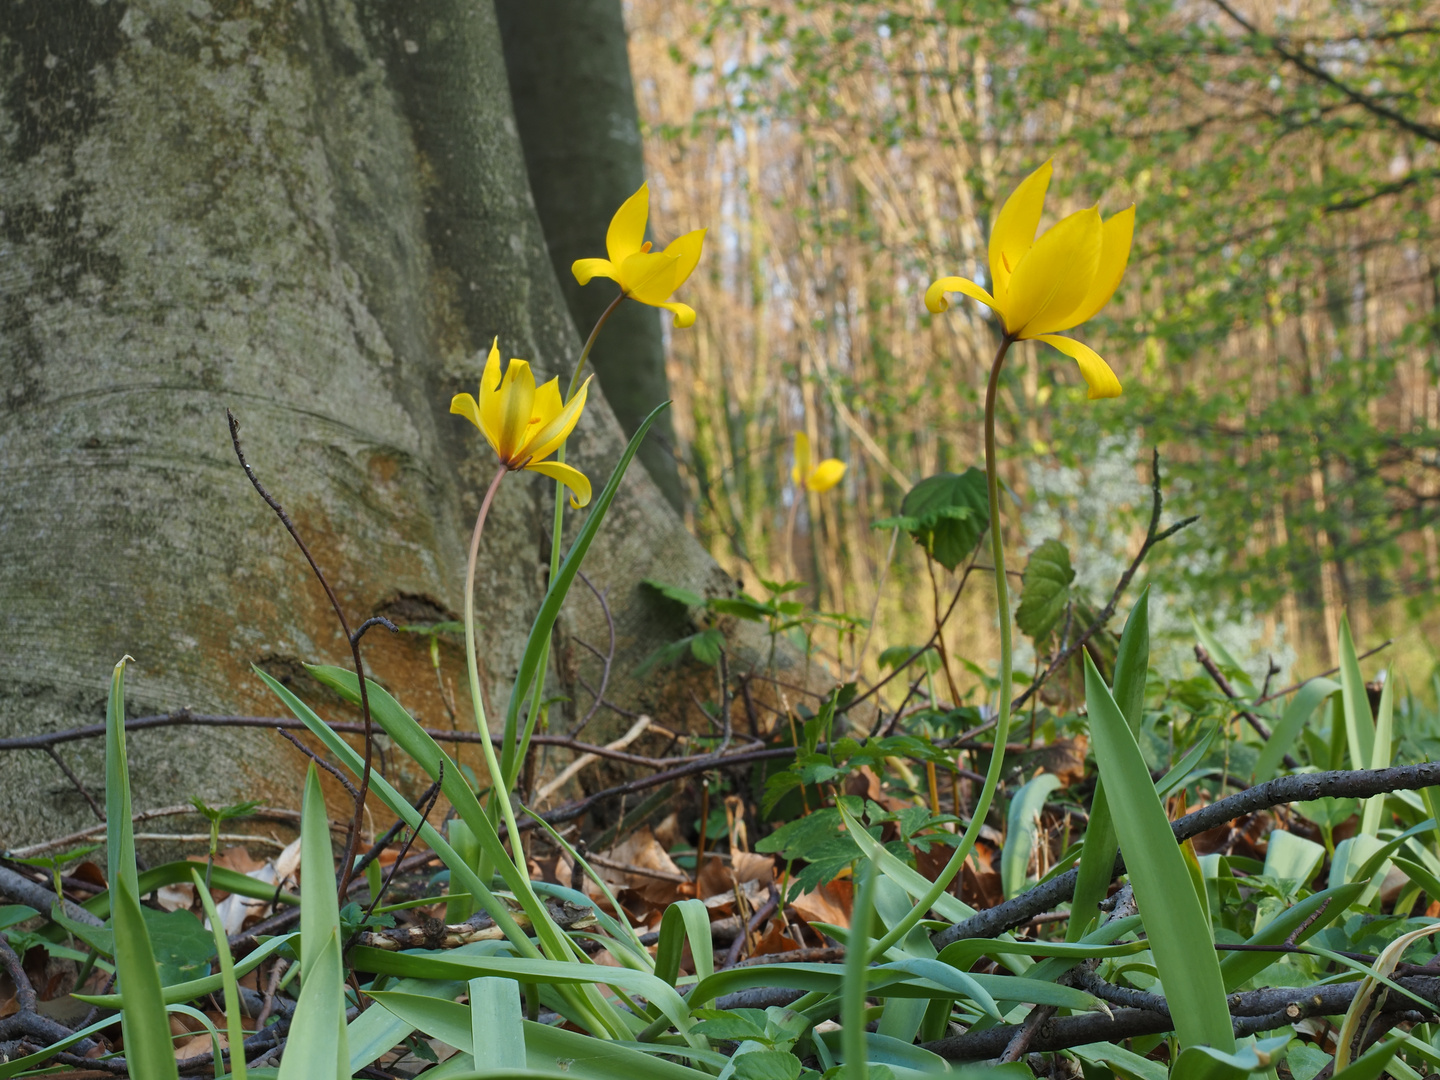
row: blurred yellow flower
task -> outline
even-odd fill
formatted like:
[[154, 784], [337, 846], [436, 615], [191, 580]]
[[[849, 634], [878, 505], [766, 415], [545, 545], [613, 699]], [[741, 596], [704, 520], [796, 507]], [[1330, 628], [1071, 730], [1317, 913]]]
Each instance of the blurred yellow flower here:
[[617, 282], [623, 294], [648, 305], [668, 309], [674, 313], [676, 327], [686, 328], [695, 322], [696, 312], [684, 303], [668, 302], [670, 297], [689, 277], [699, 262], [706, 229], [695, 230], [673, 241], [661, 252], [654, 252], [644, 237], [648, 216], [648, 184], [642, 184], [641, 188], [622, 205], [612, 219], [606, 237], [608, 259], [590, 258], [574, 261], [572, 271], [580, 285], [586, 285], [593, 277], [607, 277]]
[[1103, 221], [1096, 207], [1071, 214], [1035, 238], [1053, 167], [1049, 160], [1022, 181], [998, 213], [990, 236], [989, 263], [993, 294], [970, 280], [947, 276], [931, 284], [924, 297], [929, 310], [938, 314], [948, 308], [947, 292], [958, 292], [985, 303], [1001, 317], [1007, 337], [1013, 340], [1035, 339], [1048, 343], [1078, 362], [1092, 399], [1119, 396], [1122, 387], [1108, 364], [1089, 346], [1056, 333], [1079, 325], [1097, 314], [1108, 303], [1123, 277], [1131, 247], [1135, 211], [1133, 205]]
[[811, 469], [811, 449], [808, 437], [803, 431], [796, 431], [794, 443], [794, 464], [792, 470], [792, 480], [804, 489], [818, 494], [829, 490], [837, 485], [843, 477], [848, 467], [845, 463], [833, 458], [822, 461]]
[[572, 491], [571, 504], [577, 508], [587, 505], [591, 497], [591, 484], [584, 474], [563, 462], [543, 460], [558, 450], [574, 428], [585, 405], [590, 376], [567, 404], [562, 402], [556, 378], [537, 388], [531, 367], [525, 360], [511, 359], [502, 381], [497, 338], [490, 351], [479, 387], [479, 401], [466, 392], [453, 396], [450, 411], [471, 421], [482, 433], [507, 469], [535, 471], [559, 481]]

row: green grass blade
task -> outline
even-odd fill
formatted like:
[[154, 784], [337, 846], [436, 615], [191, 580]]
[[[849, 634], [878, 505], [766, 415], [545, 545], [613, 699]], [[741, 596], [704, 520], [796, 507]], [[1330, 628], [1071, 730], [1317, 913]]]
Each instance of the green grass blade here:
[[[274, 886], [231, 869], [217, 866], [211, 869], [211, 887], [255, 899], [278, 902], [285, 905], [299, 906], [300, 896], [288, 891], [276, 891]], [[195, 864], [188, 860], [178, 860], [148, 869], [138, 876], [139, 887], [136, 895], [145, 896], [164, 886], [189, 881], [189, 873]], [[110, 911], [110, 895], [106, 891], [80, 905], [101, 919], [108, 918]]]
[[[1392, 671], [1385, 681], [1377, 711], [1371, 759], [1367, 767], [1373, 769], [1387, 768], [1391, 763], [1393, 754], [1394, 677]], [[1387, 796], [1381, 793], [1363, 801], [1361, 832], [1370, 835], [1377, 835], [1383, 823], [1384, 811]]]
[[[202, 978], [165, 986], [162, 991], [162, 1000], [167, 1005], [182, 1003], [221, 990], [223, 983], [219, 973]], [[272, 938], [251, 952], [240, 962], [234, 965], [233, 972], [237, 979], [247, 974], [283, 947], [298, 940], [298, 934], [287, 934]], [[94, 995], [73, 993], [71, 997], [102, 1008], [117, 1009], [123, 1006], [123, 997], [119, 994]]]
[[126, 663], [134, 659], [126, 655], [114, 666], [106, 713], [106, 806], [107, 836], [107, 872], [112, 886], [123, 877], [133, 897], [140, 897], [133, 831], [132, 808], [126, 747], [124, 671]]
[[854, 904], [850, 935], [847, 946], [841, 995], [841, 1042], [846, 1056], [843, 1075], [846, 1080], [867, 1080], [869, 1074], [867, 1057], [865, 1024], [870, 926], [879, 871], [873, 864], [867, 860], [856, 864], [856, 871], [861, 877]]
[[655, 408], [638, 427], [619, 459], [606, 485], [594, 502], [573, 544], [548, 588], [529, 635], [519, 669], [511, 690], [503, 731], [501, 767], [505, 790], [513, 790], [526, 747], [517, 743], [519, 712], [548, 646], [552, 630], [566, 596], [619, 488], [624, 475], [650, 428], [670, 402], [666, 401]]
[[1085, 656], [1086, 696], [1095, 753], [1111, 805], [1113, 819], [1157, 967], [1182, 1046], [1207, 1045], [1233, 1052], [1234, 1038], [1218, 961], [1208, 929], [1208, 920], [1130, 727], [1087, 652]]
[[[1078, 941], [1098, 915], [1099, 904], [1107, 894], [1119, 845], [1103, 780], [1097, 783], [1091, 807], [1091, 819], [1087, 827], [1066, 934], [1068, 941]], [[1148, 586], [1137, 600], [1127, 620], [1117, 652], [1114, 697], [1132, 733], [1138, 733], [1143, 714], [1145, 685], [1148, 674], [1149, 643], [1148, 626]]]
[[1369, 768], [1372, 760], [1375, 740], [1374, 722], [1347, 616], [1342, 616], [1339, 633], [1340, 676], [1347, 742], [1352, 770]]
[[161, 1080], [178, 1079], [178, 1069], [172, 1043], [168, 1016], [162, 997], [160, 976], [138, 898], [125, 874], [116, 874], [113, 891], [114, 901], [115, 960], [120, 990], [124, 1000], [122, 1023], [126, 1056], [131, 1075]]
[[[246, 1080], [246, 1064], [243, 1050], [244, 1032], [242, 1027], [238, 986], [224, 925], [209, 890], [205, 888], [202, 876], [197, 869], [191, 869], [192, 884], [200, 898], [210, 924], [216, 945], [225, 1009], [227, 1029], [227, 1043], [230, 1048], [243, 1048], [232, 1054], [230, 1075], [236, 1080]], [[217, 1057], [217, 1077], [219, 1064]]]
[[1259, 784], [1275, 776], [1285, 755], [1291, 748], [1317, 708], [1333, 694], [1341, 691], [1341, 685], [1327, 678], [1322, 677], [1310, 680], [1296, 692], [1257, 759], [1254, 772], [1254, 781]]

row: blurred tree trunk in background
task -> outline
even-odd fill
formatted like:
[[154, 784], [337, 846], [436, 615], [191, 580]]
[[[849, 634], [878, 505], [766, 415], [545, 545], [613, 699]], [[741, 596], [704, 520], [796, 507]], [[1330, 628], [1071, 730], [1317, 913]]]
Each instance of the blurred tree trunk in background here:
[[[580, 345], [537, 218], [510, 101], [498, 26], [489, 0], [211, 4], [163, 0], [15, 0], [0, 6], [0, 710], [0, 737], [100, 721], [111, 665], [131, 653], [129, 713], [195, 712], [276, 715], [280, 707], [249, 669], [255, 663], [313, 693], [300, 661], [349, 663], [348, 650], [319, 588], [278, 522], [245, 481], [230, 446], [224, 409], [235, 410], [250, 462], [307, 538], [353, 621], [378, 613], [409, 624], [449, 620], [461, 609], [465, 543], [494, 460], [477, 431], [447, 411], [452, 393], [475, 388], [491, 337], [547, 375], [568, 375]], [[627, 478], [586, 566], [613, 609], [619, 638], [610, 698], [640, 700], [625, 674], [677, 629], [653, 611], [638, 581], [647, 575], [712, 594], [732, 585], [685, 529], [652, 480], [637, 468]], [[507, 478], [485, 535], [478, 581], [482, 664], [494, 715], [502, 710], [545, 579], [553, 484], [530, 473]], [[295, 804], [302, 758], [269, 732], [176, 728], [131, 739], [137, 807], [240, 797]], [[0, 846], [62, 833], [85, 822], [90, 812], [51, 763], [30, 751], [0, 755]], [[367, 662], [425, 724], [450, 725], [424, 637], [370, 633]], [[633, 130], [624, 48], [595, 49], [588, 24], [556, 16], [545, 29], [556, 55], [592, 55], [563, 92], [580, 102], [599, 85]], [[564, 178], [577, 199], [608, 154], [629, 153], [563, 239], [599, 254], [607, 218], [639, 170], [628, 136], [582, 148], [590, 172]], [[606, 649], [605, 621], [595, 598], [577, 589], [557, 632], [558, 691], [589, 705], [576, 673], [597, 684], [598, 668], [574, 639]], [[625, 442], [611, 409], [596, 393], [571, 445], [570, 459], [603, 485]], [[95, 741], [61, 747], [80, 779], [102, 788], [101, 747]], [[654, 312], [643, 310], [627, 331], [657, 357]], [[463, 687], [463, 650], [450, 640], [441, 652], [447, 676]], [[469, 727], [469, 705], [459, 691], [457, 724]], [[406, 763], [391, 761], [392, 779], [406, 780]]]
[[[535, 205], [564, 299], [581, 335], [586, 335], [616, 294], [616, 287], [603, 279], [581, 289], [569, 269], [577, 258], [604, 255], [604, 238], [611, 215], [645, 180], [639, 125], [620, 0], [495, 0], [509, 82]], [[669, 397], [659, 310], [632, 302], [616, 310], [590, 356], [612, 410], [627, 434], [632, 433], [655, 406]], [[667, 411], [638, 455], [667, 499], [678, 511], [684, 502], [674, 449], [674, 428]], [[657, 236], [652, 226], [651, 236], [661, 248], [674, 237], [668, 233]]]

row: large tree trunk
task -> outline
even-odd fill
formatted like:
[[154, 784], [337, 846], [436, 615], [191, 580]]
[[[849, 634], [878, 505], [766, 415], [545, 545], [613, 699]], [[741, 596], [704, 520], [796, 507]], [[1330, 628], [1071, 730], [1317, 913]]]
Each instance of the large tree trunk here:
[[[355, 622], [378, 611], [415, 623], [460, 611], [465, 540], [494, 459], [475, 430], [447, 410], [452, 392], [474, 389], [491, 337], [547, 374], [568, 374], [580, 347], [537, 220], [511, 106], [495, 15], [488, 0], [320, 0], [239, 4], [185, 0], [13, 0], [0, 6], [0, 460], [0, 737], [74, 726], [100, 718], [110, 666], [131, 653], [130, 714], [173, 711], [274, 714], [278, 707], [249, 668], [253, 663], [305, 684], [299, 660], [348, 661], [348, 651], [321, 592], [273, 515], [249, 487], [230, 450], [224, 408], [235, 410], [251, 463], [298, 523]], [[647, 575], [711, 593], [730, 585], [639, 468], [630, 472], [585, 568], [608, 597], [618, 625], [617, 699], [642, 697], [622, 676], [677, 628], [638, 584]], [[505, 480], [481, 550], [481, 657], [494, 714], [502, 709], [544, 581], [552, 484], [533, 474]], [[131, 739], [137, 806], [245, 797], [293, 804], [301, 759], [266, 732], [178, 730]], [[0, 754], [0, 846], [82, 826], [89, 810], [43, 754]], [[423, 641], [371, 632], [368, 662], [425, 723], [448, 724]], [[593, 395], [569, 456], [601, 485], [623, 448], [623, 433], [601, 395]], [[583, 592], [569, 602], [562, 633], [605, 645], [600, 608]], [[102, 786], [99, 746], [64, 750], [80, 779]], [[447, 645], [446, 670], [463, 671], [462, 651]], [[460, 724], [469, 712], [460, 678]]]
[[[628, 59], [626, 34], [621, 0], [495, 0], [511, 93], [537, 211], [566, 303], [581, 333], [588, 333], [617, 291], [608, 281], [580, 287], [569, 269], [576, 259], [601, 254], [610, 214], [645, 181], [638, 113]], [[599, 380], [622, 428], [630, 434], [668, 394], [659, 312], [642, 304], [626, 304], [617, 309], [590, 355]], [[664, 413], [638, 455], [676, 510], [684, 503], [670, 418]]]

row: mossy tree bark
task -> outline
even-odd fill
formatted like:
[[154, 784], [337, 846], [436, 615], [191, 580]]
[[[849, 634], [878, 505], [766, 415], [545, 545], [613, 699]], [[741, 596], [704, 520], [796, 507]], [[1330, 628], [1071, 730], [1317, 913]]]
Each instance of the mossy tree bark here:
[[[612, 213], [645, 182], [642, 148], [621, 0], [495, 0], [510, 87], [532, 190], [547, 245], [567, 306], [582, 334], [587, 332], [615, 296], [615, 286], [602, 280], [580, 288], [569, 269], [576, 259], [604, 255], [604, 237]], [[591, 354], [597, 377], [623, 430], [631, 434], [668, 393], [659, 311], [633, 302], [617, 309]], [[675, 455], [673, 428], [668, 415], [662, 416], [638, 456], [677, 511], [683, 504], [683, 493]]]
[[[493, 7], [482, 0], [254, 0], [15, 0], [0, 6], [0, 702], [0, 737], [74, 726], [99, 720], [111, 665], [132, 654], [129, 712], [277, 713], [250, 665], [305, 682], [299, 661], [348, 662], [348, 651], [319, 589], [273, 516], [247, 485], [230, 448], [224, 409], [235, 410], [251, 462], [303, 531], [355, 621], [379, 612], [410, 623], [444, 619], [460, 609], [465, 541], [492, 461], [477, 432], [447, 411], [451, 394], [475, 387], [491, 337], [547, 374], [567, 375], [580, 347], [531, 198]], [[732, 586], [689, 534], [649, 476], [631, 471], [586, 566], [617, 619], [616, 700], [645, 702], [624, 673], [678, 629], [638, 584], [647, 575], [713, 594]], [[501, 710], [544, 584], [551, 482], [517, 473], [504, 483], [483, 544], [480, 578], [481, 654], [488, 690]], [[300, 756], [266, 732], [168, 730], [131, 739], [137, 806], [246, 797], [297, 804]], [[63, 832], [88, 820], [86, 805], [43, 754], [0, 754], [0, 847]], [[424, 723], [449, 724], [422, 639], [370, 632], [367, 659]], [[624, 445], [621, 425], [598, 394], [573, 439], [569, 458], [602, 484]], [[580, 698], [576, 636], [605, 647], [601, 610], [585, 591], [569, 602], [556, 649], [559, 689]], [[82, 780], [103, 786], [99, 746], [64, 750]], [[446, 672], [464, 671], [461, 648], [446, 645]], [[387, 761], [392, 779], [410, 780], [405, 762]]]

